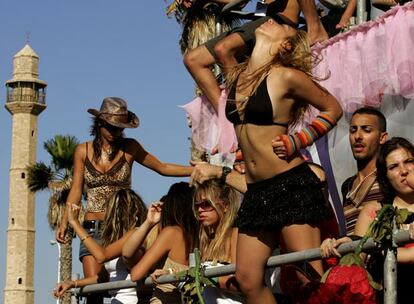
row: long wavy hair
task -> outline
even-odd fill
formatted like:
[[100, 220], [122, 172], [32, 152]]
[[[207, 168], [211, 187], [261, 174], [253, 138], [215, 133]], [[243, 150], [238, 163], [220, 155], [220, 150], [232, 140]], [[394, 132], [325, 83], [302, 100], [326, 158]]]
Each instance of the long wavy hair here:
[[198, 221], [194, 218], [192, 205], [193, 189], [187, 182], [178, 182], [171, 186], [165, 198], [161, 213], [161, 229], [162, 229], [168, 226], [178, 226], [183, 230], [186, 246], [186, 251], [187, 257], [194, 249], [198, 242], [198, 238], [197, 234], [198, 228]]
[[147, 214], [147, 208], [139, 195], [130, 189], [121, 189], [114, 194], [109, 200], [102, 231], [102, 242], [104, 247], [114, 242], [122, 237], [124, 233], [133, 228], [140, 225], [145, 221]]
[[[283, 48], [276, 53], [270, 61], [258, 69], [249, 74], [244, 77], [244, 80], [238, 83], [239, 75], [246, 70], [249, 61], [249, 57], [243, 62], [229, 68], [226, 74], [226, 87], [231, 88], [237, 85], [237, 89], [242, 90], [251, 87], [253, 88], [250, 95], [253, 95], [256, 91], [260, 83], [266, 75], [268, 75], [272, 67], [277, 66], [281, 66], [294, 68], [303, 72], [314, 81], [317, 81], [323, 79], [315, 76], [312, 72], [313, 67], [320, 59], [312, 52], [308, 41], [306, 32], [302, 30], [297, 30], [295, 35], [287, 38], [287, 42], [292, 46], [289, 49]], [[293, 126], [299, 122], [304, 113], [308, 110], [309, 106], [306, 102], [296, 101], [293, 107], [291, 115], [290, 124]], [[246, 102], [240, 101], [233, 101], [236, 102], [240, 102], [239, 111], [243, 117]]]
[[[215, 229], [201, 225], [199, 229], [199, 246], [201, 253], [202, 261], [223, 262], [231, 262], [231, 252], [230, 248], [232, 232], [232, 226], [237, 214], [240, 204], [240, 195], [232, 188], [226, 185], [222, 185], [219, 180], [211, 180], [209, 181], [197, 186], [194, 200], [202, 194], [206, 198], [217, 213], [219, 218], [219, 222]], [[198, 211], [193, 208], [194, 214], [198, 220]]]
[[[103, 127], [106, 122], [98, 117], [92, 117], [92, 124], [90, 128], [90, 135], [94, 137], [93, 142], [93, 159], [96, 163], [97, 162], [101, 159], [102, 153], [102, 139], [101, 132], [100, 128]], [[118, 153], [122, 144], [124, 137], [124, 133], [122, 133], [120, 137], [120, 138], [115, 141], [110, 154], [109, 155], [109, 160], [112, 161]]]
[[377, 178], [383, 197], [381, 204], [392, 204], [396, 196], [398, 195], [395, 190], [392, 186], [388, 179], [387, 174], [387, 166], [386, 159], [389, 154], [394, 151], [400, 148], [404, 149], [409, 152], [414, 156], [414, 147], [407, 139], [400, 137], [394, 137], [382, 144], [380, 149], [376, 164], [377, 168]]

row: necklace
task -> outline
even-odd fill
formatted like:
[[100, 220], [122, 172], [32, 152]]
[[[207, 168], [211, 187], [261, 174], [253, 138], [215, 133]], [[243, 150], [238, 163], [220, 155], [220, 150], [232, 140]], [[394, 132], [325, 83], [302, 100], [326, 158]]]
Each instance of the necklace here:
[[360, 183], [356, 186], [354, 190], [350, 191], [346, 194], [346, 199], [348, 199], [353, 195], [357, 193], [367, 178], [371, 176], [376, 173], [376, 169], [374, 170], [364, 177]]
[[112, 148], [106, 149], [105, 150], [102, 146], [102, 151], [101, 155], [102, 161], [108, 163], [106, 162], [110, 162], [110, 159], [113, 153], [113, 149]]

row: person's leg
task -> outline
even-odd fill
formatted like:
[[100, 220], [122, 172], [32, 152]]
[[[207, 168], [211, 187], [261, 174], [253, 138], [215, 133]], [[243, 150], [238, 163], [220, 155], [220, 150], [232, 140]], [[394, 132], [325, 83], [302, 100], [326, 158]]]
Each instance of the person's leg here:
[[309, 42], [311, 46], [312, 45], [318, 42], [323, 42], [329, 38], [327, 33], [323, 26], [317, 13], [316, 6], [314, 0], [297, 0], [304, 15], [306, 22]]
[[264, 303], [271, 304], [276, 302], [270, 289], [264, 285], [264, 274], [266, 262], [272, 253], [272, 251], [276, 244], [276, 233], [266, 232], [261, 232], [256, 235], [239, 233], [237, 242], [236, 263], [236, 278], [239, 284], [241, 290], [245, 296], [247, 304], [255, 303], [260, 304]]
[[[101, 271], [102, 265], [97, 263], [95, 259], [92, 255], [87, 255], [82, 258], [82, 263], [84, 275], [85, 279], [87, 277], [93, 276], [97, 274]], [[87, 296], [87, 300], [86, 303], [89, 304], [102, 304], [103, 302], [103, 296], [100, 294], [95, 294]]]
[[228, 68], [237, 64], [236, 55], [245, 53], [245, 43], [240, 34], [236, 32], [231, 34], [218, 42], [214, 48], [217, 58], [218, 62], [221, 64], [224, 71]]
[[197, 85], [211, 103], [216, 111], [218, 113], [218, 105], [221, 92], [215, 76], [214, 75], [211, 69], [211, 65], [215, 63], [215, 59], [206, 46], [202, 45], [188, 52], [184, 57], [184, 63], [188, 71], [189, 71]]
[[[319, 248], [321, 243], [320, 230], [318, 227], [307, 224], [294, 224], [287, 226], [283, 227], [281, 231], [281, 236], [283, 240], [286, 252], [294, 252], [308, 249]], [[309, 262], [317, 272], [321, 275], [323, 274], [322, 260], [317, 260]]]

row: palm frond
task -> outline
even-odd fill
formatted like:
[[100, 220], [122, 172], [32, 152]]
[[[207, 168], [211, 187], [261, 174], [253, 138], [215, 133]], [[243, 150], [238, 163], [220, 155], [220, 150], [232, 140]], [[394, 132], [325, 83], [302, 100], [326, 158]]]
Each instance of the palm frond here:
[[48, 185], [51, 180], [53, 179], [54, 175], [51, 168], [42, 162], [39, 162], [35, 164], [27, 167], [28, 173], [27, 184], [29, 188], [32, 192], [35, 192], [43, 190], [48, 189]]
[[76, 147], [79, 143], [76, 137], [68, 135], [55, 135], [55, 137], [44, 142], [44, 147], [47, 152], [51, 155], [52, 159], [52, 163], [56, 171], [64, 170], [67, 171], [72, 169], [73, 165], [73, 160], [74, 154]]

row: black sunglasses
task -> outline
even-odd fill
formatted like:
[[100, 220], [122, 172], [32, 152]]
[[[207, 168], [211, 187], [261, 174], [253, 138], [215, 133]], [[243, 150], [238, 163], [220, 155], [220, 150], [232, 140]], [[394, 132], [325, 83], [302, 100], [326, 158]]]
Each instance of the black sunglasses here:
[[209, 200], [204, 200], [202, 201], [194, 202], [194, 206], [195, 210], [198, 210], [200, 208], [205, 211], [212, 211], [214, 208]]
[[125, 129], [123, 128], [112, 125], [109, 123], [105, 121], [104, 121], [102, 125], [104, 128], [111, 132], [122, 131]]

